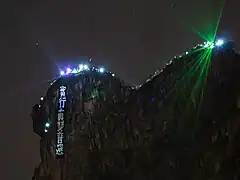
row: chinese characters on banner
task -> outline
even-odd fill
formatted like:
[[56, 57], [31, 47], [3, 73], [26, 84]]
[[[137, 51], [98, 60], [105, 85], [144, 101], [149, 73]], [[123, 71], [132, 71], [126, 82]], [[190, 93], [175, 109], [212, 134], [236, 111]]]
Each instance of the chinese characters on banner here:
[[59, 89], [58, 109], [57, 112], [56, 130], [56, 157], [60, 157], [64, 155], [64, 124], [65, 118], [64, 120], [65, 114], [64, 116], [65, 112], [66, 94], [66, 86], [61, 86]]

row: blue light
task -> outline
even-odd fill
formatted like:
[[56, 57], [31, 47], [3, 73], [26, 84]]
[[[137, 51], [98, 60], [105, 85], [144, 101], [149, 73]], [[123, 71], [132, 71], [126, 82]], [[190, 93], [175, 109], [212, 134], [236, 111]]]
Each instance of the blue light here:
[[216, 41], [215, 43], [216, 47], [217, 45], [218, 47], [223, 45], [224, 44], [224, 40], [220, 39]]
[[72, 71], [72, 69], [68, 68], [67, 68], [66, 72], [67, 70], [66, 74], [70, 74]]
[[99, 72], [102, 73], [104, 72], [104, 68], [99, 68]]
[[156, 100], [155, 99], [155, 96], [152, 96], [152, 101]]
[[[92, 66], [90, 66], [87, 64], [79, 64], [77, 68], [72, 69], [70, 68], [66, 68], [65, 72], [64, 70], [61, 70], [60, 72], [60, 76], [63, 76], [71, 74], [76, 74], [82, 72], [91, 70], [92, 71], [96, 71], [102, 73], [103, 73], [107, 72], [105, 68], [101, 67], [102, 68], [96, 68]], [[114, 76], [114, 75], [115, 74], [111, 75]]]
[[64, 71], [60, 71], [60, 75], [62, 76], [66, 73]]

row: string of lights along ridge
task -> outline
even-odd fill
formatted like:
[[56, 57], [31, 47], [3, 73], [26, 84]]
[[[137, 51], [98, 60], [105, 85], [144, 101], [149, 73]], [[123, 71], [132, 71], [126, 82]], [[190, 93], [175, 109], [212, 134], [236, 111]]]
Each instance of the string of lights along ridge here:
[[[113, 76], [115, 76], [116, 75], [112, 73], [107, 71], [103, 67], [97, 68], [96, 67], [85, 64], [79, 64], [77, 68], [69, 68], [69, 67], [64, 70], [66, 71], [62, 70], [60, 72], [60, 77], [69, 75], [73, 74], [77, 74], [86, 71], [93, 71], [101, 73], [109, 73]], [[220, 47], [224, 45], [224, 43], [225, 43], [223, 39], [219, 39], [214, 42], [204, 42], [203, 44], [199, 44], [191, 49], [194, 49], [200, 46], [200, 47], [211, 48], [211, 49], [216, 47]], [[46, 122], [45, 125], [45, 132], [48, 132], [48, 128], [50, 128], [51, 124], [48, 122]], [[191, 50], [189, 51], [185, 51], [185, 55], [188, 55]], [[141, 84], [142, 85], [136, 86], [136, 90], [137, 89], [143, 85]], [[44, 99], [44, 97], [41, 97], [40, 100], [43, 101]], [[152, 76], [155, 76], [159, 74], [155, 72], [156, 73]], [[168, 63], [166, 64], [171, 64], [172, 61], [171, 61]], [[150, 80], [151, 78], [147, 80], [146, 81], [146, 82]], [[161, 73], [163, 70], [160, 71], [160, 72]], [[178, 56], [181, 57], [181, 56], [182, 55]]]
[[[72, 74], [76, 74], [86, 71], [96, 71], [100, 73], [104, 73], [108, 72], [103, 67], [97, 68], [93, 66], [92, 67], [86, 64], [81, 64], [79, 65], [77, 66], [79, 67], [73, 68], [74, 69], [68, 67], [68, 68], [65, 69], [67, 70], [61, 70], [60, 72], [60, 76], [64, 76]], [[116, 76], [112, 73], [111, 74], [112, 76]], [[108, 73], [110, 73], [109, 71]]]
[[[64, 70], [61, 70], [60, 72], [60, 76], [64, 76], [72, 74], [76, 74], [80, 73], [84, 71], [90, 71], [88, 70], [96, 71], [100, 73], [104, 73], [106, 72], [105, 68], [101, 67], [100, 68], [92, 67], [88, 66], [90, 65], [85, 64], [81, 64], [76, 68], [69, 68], [69, 67]], [[197, 45], [199, 46], [203, 46], [207, 48], [221, 47], [224, 43], [224, 40], [222, 39], [218, 39], [217, 41], [213, 42], [204, 42], [204, 44]], [[186, 51], [185, 53], [186, 55], [190, 52]], [[114, 75], [115, 77], [115, 75], [111, 73], [113, 77]]]

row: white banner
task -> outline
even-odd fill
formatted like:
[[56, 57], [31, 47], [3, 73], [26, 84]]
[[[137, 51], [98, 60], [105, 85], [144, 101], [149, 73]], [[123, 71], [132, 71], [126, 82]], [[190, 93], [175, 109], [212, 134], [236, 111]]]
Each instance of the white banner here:
[[57, 128], [56, 137], [56, 156], [60, 156], [64, 155], [64, 119], [65, 108], [66, 98], [66, 86], [61, 86], [59, 90], [58, 108], [57, 115], [56, 130]]

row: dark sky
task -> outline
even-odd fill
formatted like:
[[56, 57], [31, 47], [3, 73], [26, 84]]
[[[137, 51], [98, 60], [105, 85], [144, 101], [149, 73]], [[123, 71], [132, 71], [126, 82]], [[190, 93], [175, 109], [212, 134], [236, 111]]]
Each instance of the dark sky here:
[[[186, 49], [204, 41], [192, 31], [191, 27], [206, 34], [211, 33], [211, 26], [215, 26], [220, 7], [219, 1], [204, 0], [200, 1], [194, 0], [92, 0], [37, 0], [24, 0], [20, 2], [8, 1], [1, 3], [0, 14], [1, 25], [0, 30], [0, 41], [1, 69], [0, 73], [2, 101], [0, 126], [1, 144], [0, 148], [1, 160], [0, 177], [4, 180], [13, 180], [17, 179], [26, 180], [31, 178], [33, 169], [39, 161], [39, 139], [32, 131], [32, 123], [30, 115], [32, 105], [38, 102], [40, 96], [44, 94], [49, 81], [58, 74], [58, 66], [63, 64], [80, 62], [86, 57], [92, 57], [94, 62], [101, 65], [105, 65], [109, 69], [128, 82], [137, 84], [141, 82], [158, 67], [162, 67], [164, 63], [174, 55], [181, 53]], [[224, 9], [219, 34], [231, 39], [240, 45], [240, 24], [238, 23], [240, 16], [238, 0], [229, 0]], [[35, 45], [37, 41], [41, 42], [39, 48]]]

